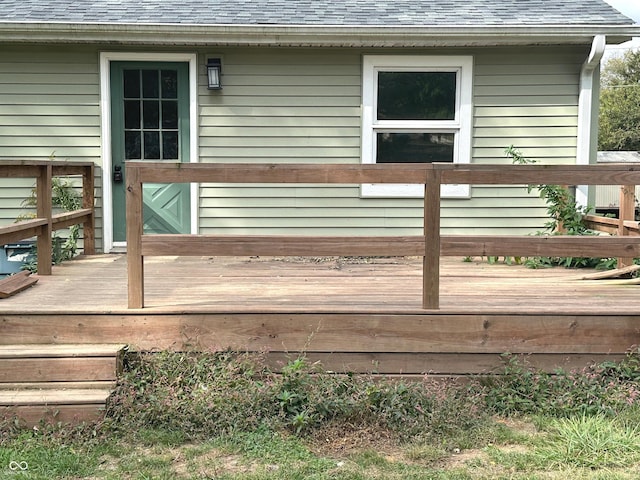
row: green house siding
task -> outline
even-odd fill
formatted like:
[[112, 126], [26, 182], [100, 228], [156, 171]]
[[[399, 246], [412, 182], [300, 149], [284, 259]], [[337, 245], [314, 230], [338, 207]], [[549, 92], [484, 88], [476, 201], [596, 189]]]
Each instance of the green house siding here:
[[[236, 50], [225, 52], [223, 63], [223, 90], [214, 94], [202, 88], [199, 98], [201, 117], [200, 157], [203, 162], [273, 162], [360, 163], [361, 55], [381, 52], [264, 50], [259, 53]], [[473, 163], [508, 163], [503, 150], [510, 145], [516, 145], [528, 156], [546, 163], [569, 163], [575, 161], [576, 150], [578, 83], [580, 67], [588, 51], [587, 47], [540, 48], [413, 51], [409, 54], [474, 54], [474, 76]], [[358, 186], [309, 186], [291, 187], [202, 185], [199, 216], [201, 233], [324, 233], [329, 234], [418, 233], [422, 226], [422, 199], [361, 198]], [[442, 224], [444, 233], [528, 233], [538, 230], [546, 221], [545, 210], [536, 195], [528, 195], [524, 187], [491, 187], [473, 186], [470, 199], [451, 199], [443, 201]]]
[[[361, 143], [362, 54], [390, 54], [390, 50], [221, 48], [198, 51], [198, 156], [200, 162], [258, 162], [359, 163]], [[579, 71], [590, 47], [552, 47], [407, 50], [409, 55], [474, 55], [472, 163], [510, 163], [503, 151], [513, 143], [528, 157], [547, 163], [568, 163], [575, 162]], [[88, 160], [102, 166], [101, 147], [99, 52], [112, 49], [111, 45], [80, 47], [4, 47], [0, 52], [0, 158], [47, 158], [53, 153], [57, 159]], [[416, 234], [422, 227], [422, 201], [418, 199], [361, 198], [359, 186], [274, 186], [201, 184], [198, 208], [199, 233]], [[546, 220], [544, 207], [535, 194], [529, 195], [524, 187], [472, 186], [471, 197], [443, 200], [442, 223], [443, 233], [529, 233], [540, 229]], [[28, 181], [0, 180], [0, 223], [11, 223], [20, 211], [20, 203], [31, 185]], [[223, 66], [222, 91], [207, 90], [204, 64], [208, 56], [221, 56]], [[102, 198], [99, 177], [97, 196], [99, 237], [101, 225]]]
[[[98, 55], [96, 48], [41, 46], [17, 47], [3, 46], [0, 50], [0, 158], [23, 159], [45, 159], [53, 156], [59, 160], [73, 160], [92, 161], [100, 166], [100, 125]], [[0, 179], [0, 224], [12, 223], [18, 215], [26, 211], [20, 204], [27, 195], [34, 182], [27, 179]], [[98, 213], [100, 217], [100, 177], [96, 180]], [[98, 217], [97, 226], [98, 243], [101, 238], [101, 221]]]

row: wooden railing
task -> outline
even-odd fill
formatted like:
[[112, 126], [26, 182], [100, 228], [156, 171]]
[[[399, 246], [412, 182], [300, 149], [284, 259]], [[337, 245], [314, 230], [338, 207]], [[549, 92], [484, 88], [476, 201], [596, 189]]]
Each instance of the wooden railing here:
[[[619, 164], [579, 166], [570, 165], [490, 165], [434, 164], [353, 165], [333, 164], [315, 165], [299, 164], [180, 164], [129, 162], [126, 167], [128, 278], [128, 308], [144, 308], [144, 256], [184, 255], [241, 256], [249, 255], [306, 256], [423, 256], [423, 309], [439, 309], [439, 256], [523, 256], [640, 257], [640, 237], [586, 236], [440, 236], [440, 185], [445, 184], [480, 184], [634, 185], [640, 183], [640, 168]], [[255, 236], [223, 235], [143, 235], [143, 211], [142, 184], [147, 183], [179, 183], [190, 182], [280, 184], [301, 183], [332, 184], [425, 184], [424, 207], [424, 230], [421, 236], [286, 236], [279, 235]]]
[[[613, 218], [594, 215], [585, 215], [584, 220], [587, 226], [592, 229], [614, 235], [621, 236], [640, 236], [640, 229], [639, 222], [635, 221], [635, 206], [636, 202], [635, 193], [635, 185], [621, 185], [620, 190], [620, 198], [619, 203], [618, 218]], [[622, 268], [632, 265], [634, 257], [617, 257], [617, 267]]]
[[[37, 237], [37, 263], [38, 273], [42, 275], [50, 275], [52, 270], [52, 232], [76, 224], [83, 224], [84, 253], [89, 254], [95, 254], [94, 178], [94, 164], [89, 162], [73, 162], [41, 160], [12, 160], [0, 159], [0, 178], [36, 178], [36, 214], [35, 218], [4, 226], [0, 226], [0, 246], [9, 243], [32, 237]], [[52, 178], [58, 176], [82, 176], [82, 208], [71, 212], [53, 213], [52, 198]]]

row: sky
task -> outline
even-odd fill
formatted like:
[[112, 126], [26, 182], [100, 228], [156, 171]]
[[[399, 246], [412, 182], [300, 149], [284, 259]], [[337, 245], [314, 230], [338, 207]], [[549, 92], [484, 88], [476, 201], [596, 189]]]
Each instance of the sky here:
[[624, 14], [633, 19], [638, 23], [640, 23], [640, 0], [605, 0], [605, 1]]
[[[636, 23], [640, 24], [640, 0], [605, 0], [605, 1], [624, 14], [636, 21]], [[626, 48], [640, 48], [640, 37], [638, 37], [629, 42], [619, 45], [607, 47], [607, 53], [610, 54], [622, 53]]]

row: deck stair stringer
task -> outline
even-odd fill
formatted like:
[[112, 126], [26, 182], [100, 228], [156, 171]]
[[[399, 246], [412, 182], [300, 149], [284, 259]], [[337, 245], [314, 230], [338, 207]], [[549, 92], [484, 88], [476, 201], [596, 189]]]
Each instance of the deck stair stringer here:
[[24, 345], [0, 345], [0, 417], [16, 416], [29, 426], [37, 425], [41, 420], [59, 422], [79, 422], [99, 419], [103, 413], [106, 402], [114, 387], [122, 366], [122, 354], [125, 344], [26, 344]]

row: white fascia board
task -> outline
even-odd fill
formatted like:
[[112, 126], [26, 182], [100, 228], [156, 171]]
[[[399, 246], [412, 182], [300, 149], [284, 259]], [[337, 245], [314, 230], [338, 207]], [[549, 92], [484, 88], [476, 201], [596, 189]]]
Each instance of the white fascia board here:
[[620, 43], [640, 34], [640, 25], [604, 25], [570, 26], [547, 25], [535, 26], [510, 25], [488, 26], [392, 26], [323, 26], [227, 25], [141, 24], [115, 24], [85, 23], [81, 24], [53, 23], [6, 22], [0, 24], [0, 42], [23, 43], [95, 43], [114, 42], [131, 45], [204, 45], [293, 46], [405, 47], [466, 46], [570, 44], [590, 44], [595, 35], [606, 35], [610, 43]]

